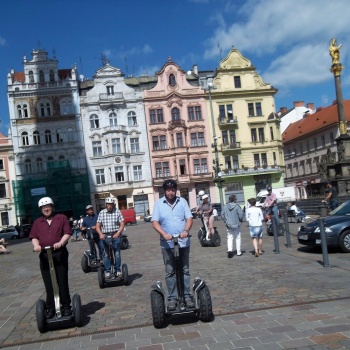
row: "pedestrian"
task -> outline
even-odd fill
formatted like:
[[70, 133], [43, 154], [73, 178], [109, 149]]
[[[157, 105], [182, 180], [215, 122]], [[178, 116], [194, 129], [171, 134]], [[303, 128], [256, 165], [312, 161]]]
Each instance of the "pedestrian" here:
[[292, 210], [294, 211], [297, 218], [297, 222], [302, 222], [302, 223], [307, 219], [309, 218], [305, 213], [296, 206], [296, 202], [294, 201], [290, 203], [293, 205], [291, 205], [290, 210]]
[[333, 210], [338, 207], [338, 194], [336, 188], [333, 186], [332, 185], [330, 181], [327, 181], [326, 183], [326, 187], [329, 191], [326, 197], [322, 202], [326, 202], [326, 204], [329, 200], [329, 204], [332, 210]]
[[86, 231], [83, 231], [82, 229], [82, 225], [84, 217], [83, 215], [80, 215], [80, 217], [78, 221], [78, 228], [81, 234], [82, 238], [82, 240], [86, 240], [87, 239], [86, 236]]
[[264, 253], [262, 249], [263, 243], [262, 239], [263, 237], [263, 227], [262, 223], [264, 218], [261, 208], [256, 207], [256, 199], [251, 197], [250, 202], [250, 206], [247, 210], [246, 215], [249, 226], [250, 233], [253, 243], [255, 254], [255, 258]]
[[214, 221], [218, 221], [218, 212], [216, 208], [213, 208], [212, 216], [214, 217]]
[[214, 216], [212, 215], [213, 211], [213, 209], [212, 205], [209, 201], [209, 196], [207, 195], [203, 195], [202, 198], [202, 205], [200, 205], [197, 209], [198, 213], [203, 215], [208, 229], [211, 237], [215, 232], [214, 227]]
[[0, 254], [10, 254], [8, 253], [12, 252], [7, 249], [7, 243], [6, 243], [4, 238], [0, 239]]
[[71, 240], [72, 241], [78, 241], [80, 240], [79, 236], [80, 230], [78, 224], [78, 220], [73, 220], [72, 228], [73, 232], [73, 236]]
[[225, 205], [221, 216], [226, 226], [227, 230], [227, 238], [228, 258], [232, 258], [234, 254], [233, 251], [233, 240], [235, 236], [237, 256], [242, 256], [241, 247], [241, 231], [240, 227], [243, 219], [243, 212], [240, 206], [236, 202], [236, 195], [229, 195], [229, 202]]
[[[104, 255], [105, 277], [106, 279], [122, 276], [121, 267], [121, 257], [120, 253], [121, 235], [124, 229], [125, 225], [123, 216], [120, 210], [116, 208], [114, 199], [111, 197], [106, 197], [105, 202], [106, 208], [101, 211], [98, 216], [96, 226], [96, 230], [98, 234], [104, 245], [104, 249], [106, 253]], [[115, 268], [116, 274], [114, 277], [111, 273], [111, 261], [108, 253], [109, 249], [109, 244], [111, 244], [113, 248], [115, 256]]]
[[43, 215], [34, 221], [29, 237], [31, 239], [35, 252], [39, 252], [40, 268], [46, 291], [46, 318], [49, 319], [55, 317], [55, 303], [48, 258], [46, 250], [41, 251], [43, 247], [53, 247], [52, 253], [56, 274], [63, 317], [72, 315], [71, 306], [71, 300], [69, 291], [68, 274], [68, 260], [69, 254], [66, 246], [72, 233], [67, 217], [63, 214], [55, 213], [54, 204], [53, 200], [49, 197], [44, 197], [39, 200], [38, 205]]
[[191, 212], [187, 202], [184, 198], [176, 196], [177, 188], [177, 184], [174, 180], [170, 179], [164, 181], [163, 186], [165, 196], [156, 201], [153, 211], [152, 220], [153, 228], [160, 234], [160, 243], [166, 275], [165, 279], [168, 293], [167, 297], [168, 301], [168, 307], [169, 311], [174, 311], [177, 307], [177, 299], [178, 295], [177, 291], [175, 271], [175, 263], [172, 238], [175, 235], [180, 235], [179, 241], [179, 254], [180, 264], [183, 274], [184, 297], [187, 308], [191, 308], [195, 307], [192, 295], [190, 289], [190, 275], [189, 266], [190, 244], [189, 232], [192, 226], [193, 220]]
[[98, 217], [94, 212], [92, 205], [88, 205], [86, 208], [87, 215], [83, 220], [81, 228], [82, 233], [84, 232], [89, 244], [90, 254], [92, 261], [92, 266], [96, 265], [97, 256], [95, 255], [96, 251], [94, 246], [96, 242], [99, 252], [99, 260], [104, 259], [105, 255], [104, 247], [99, 235], [96, 230], [96, 225]]

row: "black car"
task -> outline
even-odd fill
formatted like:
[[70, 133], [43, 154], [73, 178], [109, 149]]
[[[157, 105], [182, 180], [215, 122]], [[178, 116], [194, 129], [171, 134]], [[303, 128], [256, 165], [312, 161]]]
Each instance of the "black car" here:
[[[330, 215], [324, 218], [325, 233], [327, 238], [327, 246], [332, 247], [339, 247], [343, 252], [350, 253], [350, 201], [345, 202], [330, 213]], [[301, 225], [298, 231], [298, 242], [303, 245], [314, 246], [321, 246], [320, 227], [320, 219]]]

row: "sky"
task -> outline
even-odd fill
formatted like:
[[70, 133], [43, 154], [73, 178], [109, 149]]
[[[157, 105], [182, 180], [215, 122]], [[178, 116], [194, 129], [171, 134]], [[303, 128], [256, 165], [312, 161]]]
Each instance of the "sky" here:
[[265, 83], [269, 83], [278, 89], [275, 99], [276, 112], [282, 107], [292, 108], [294, 100], [314, 103], [316, 107], [327, 107], [336, 99], [333, 75], [330, 71], [331, 61], [328, 48], [332, 38], [337, 38], [337, 44], [341, 44], [340, 61], [344, 67], [341, 77], [344, 99], [350, 99], [350, 1], [346, 0], [147, 0], [0, 0], [0, 130], [4, 135], [8, 135], [9, 119], [7, 96], [7, 75], [12, 68], [16, 71], [23, 71], [23, 56], [30, 60], [32, 49], [45, 49], [51, 59], [55, 53], [59, 63], [59, 69], [72, 68], [76, 63], [79, 75], [90, 79], [102, 65], [102, 56], [106, 57], [111, 65], [121, 69], [126, 76], [143, 74], [154, 75], [166, 62], [169, 56], [185, 71], [191, 70], [195, 63], [199, 70], [214, 70], [234, 46], [253, 63]]

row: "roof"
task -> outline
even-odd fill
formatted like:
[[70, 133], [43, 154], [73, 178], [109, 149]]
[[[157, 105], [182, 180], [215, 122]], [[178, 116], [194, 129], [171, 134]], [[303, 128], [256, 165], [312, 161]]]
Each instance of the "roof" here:
[[[290, 124], [287, 128], [282, 134], [282, 139], [283, 143], [285, 143], [296, 139], [300, 137], [305, 137], [306, 135], [315, 133], [315, 131], [319, 131], [323, 128], [325, 128], [338, 123], [338, 114], [337, 103], [336, 103], [328, 107], [323, 108], [313, 114], [306, 114], [304, 118], [300, 120]], [[344, 100], [343, 102], [345, 115], [347, 122], [350, 122], [350, 100]]]
[[[12, 81], [13, 83], [16, 82], [24, 83], [25, 79], [25, 77], [24, 72], [15, 72], [13, 76]], [[71, 69], [59, 69], [58, 72], [59, 79], [61, 79], [62, 80], [67, 78], [67, 77], [71, 78]]]

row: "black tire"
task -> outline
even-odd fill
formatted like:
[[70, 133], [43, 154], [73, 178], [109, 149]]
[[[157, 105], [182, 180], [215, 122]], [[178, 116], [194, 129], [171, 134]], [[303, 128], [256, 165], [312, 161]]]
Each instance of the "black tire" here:
[[207, 235], [203, 234], [200, 239], [200, 243], [202, 247], [205, 247], [206, 245], [206, 236]]
[[88, 263], [88, 259], [85, 254], [82, 256], [81, 263], [81, 267], [84, 273], [88, 273], [91, 272], [91, 268]]
[[126, 236], [122, 236], [121, 239], [121, 249], [123, 250], [128, 249], [129, 245], [129, 244], [128, 240]]
[[341, 250], [346, 253], [350, 253], [350, 230], [345, 230], [340, 236], [339, 241], [339, 245]]
[[199, 319], [203, 322], [209, 322], [211, 321], [213, 317], [212, 306], [212, 302], [209, 290], [207, 286], [204, 286], [203, 288], [199, 290], [198, 294], [199, 304]]
[[80, 295], [76, 294], [74, 294], [72, 300], [72, 310], [73, 312], [75, 325], [78, 327], [80, 327], [82, 326], [83, 318], [82, 313], [81, 300]]
[[167, 324], [165, 314], [165, 305], [163, 296], [158, 292], [154, 290], [152, 290], [150, 295], [151, 297], [151, 303], [152, 313], [153, 323], [154, 327], [158, 329], [166, 327]]
[[41, 299], [39, 299], [36, 304], [36, 314], [37, 326], [40, 333], [44, 333], [47, 331], [46, 322], [46, 306], [45, 302]]
[[122, 265], [122, 269], [123, 281], [125, 286], [128, 285], [129, 281], [128, 280], [128, 268], [126, 264], [124, 264]]
[[221, 245], [221, 238], [217, 230], [216, 229], [212, 237], [211, 238], [212, 246], [217, 247]]
[[102, 266], [101, 265], [98, 269], [98, 280], [100, 289], [103, 289], [105, 286], [105, 274], [104, 276], [105, 268]]
[[198, 239], [201, 240], [202, 234], [202, 233], [203, 232], [201, 228], [198, 232]]

